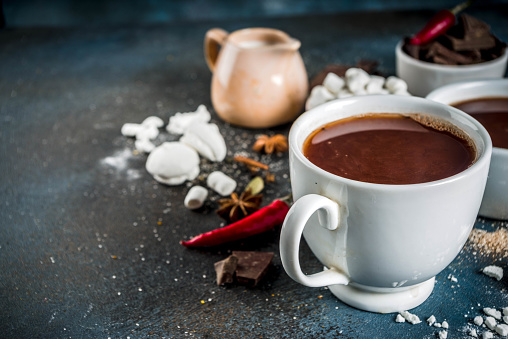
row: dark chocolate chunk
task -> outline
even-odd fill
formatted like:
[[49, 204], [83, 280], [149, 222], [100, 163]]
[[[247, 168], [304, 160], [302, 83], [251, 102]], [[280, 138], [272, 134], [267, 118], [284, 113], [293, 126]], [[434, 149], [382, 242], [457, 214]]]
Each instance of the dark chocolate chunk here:
[[236, 270], [236, 276], [238, 283], [250, 286], [254, 286], [258, 284], [261, 279], [265, 276], [270, 265], [274, 254], [270, 252], [242, 251], [233, 251], [233, 256], [238, 257], [238, 262]]
[[234, 275], [237, 268], [238, 260], [237, 256], [232, 255], [225, 259], [215, 263], [214, 266], [216, 272], [217, 278], [217, 285], [222, 285], [228, 283], [232, 283], [234, 280]]
[[450, 65], [465, 64], [471, 64], [473, 60], [469, 57], [465, 55], [455, 52], [447, 48], [443, 45], [436, 41], [432, 43], [432, 44], [426, 56], [427, 58], [431, 58], [435, 63], [441, 63]]

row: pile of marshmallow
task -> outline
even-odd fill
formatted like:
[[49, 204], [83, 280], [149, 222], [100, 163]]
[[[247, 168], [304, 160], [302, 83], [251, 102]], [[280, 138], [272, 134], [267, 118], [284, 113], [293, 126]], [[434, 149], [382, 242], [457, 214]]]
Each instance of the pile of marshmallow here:
[[[158, 182], [168, 185], [179, 185], [188, 180], [194, 180], [200, 173], [200, 155], [213, 162], [219, 162], [224, 160], [227, 152], [226, 143], [216, 124], [210, 123], [211, 115], [204, 105], [200, 105], [195, 112], [177, 113], [170, 118], [166, 130], [171, 133], [181, 135], [179, 141], [165, 142], [157, 146], [153, 143], [159, 134], [159, 129], [164, 126], [163, 120], [154, 116], [146, 118], [141, 124], [129, 123], [124, 124], [121, 129], [122, 135], [135, 138], [135, 146], [138, 151], [149, 153], [146, 163], [146, 169]], [[207, 182], [208, 186], [224, 196], [231, 194], [237, 186], [236, 181], [220, 171], [208, 174]], [[192, 188], [184, 204], [189, 208], [197, 208], [201, 206], [207, 194], [207, 189], [197, 186]]]
[[391, 76], [385, 79], [384, 77], [375, 75], [370, 75], [362, 69], [358, 68], [349, 68], [345, 73], [343, 78], [333, 73], [328, 73], [323, 81], [322, 85], [318, 85], [313, 88], [306, 102], [306, 110], [311, 109], [333, 99], [370, 94], [383, 94], [410, 95], [407, 90], [407, 83], [403, 80], [395, 76]]

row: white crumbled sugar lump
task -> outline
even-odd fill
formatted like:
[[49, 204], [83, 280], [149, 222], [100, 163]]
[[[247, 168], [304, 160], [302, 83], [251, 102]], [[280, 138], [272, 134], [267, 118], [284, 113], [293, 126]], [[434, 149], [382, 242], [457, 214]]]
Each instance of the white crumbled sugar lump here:
[[488, 328], [494, 331], [497, 324], [497, 323], [494, 317], [489, 316], [485, 318], [485, 323]]
[[508, 324], [508, 316], [503, 316], [502, 318], [504, 322]]
[[444, 331], [441, 331], [438, 333], [438, 337], [441, 339], [447, 339], [448, 333], [447, 331], [443, 330]]
[[483, 331], [482, 338], [485, 339], [492, 339], [494, 337], [493, 333], [489, 331], [485, 331], [484, 333]]
[[405, 322], [405, 318], [400, 314], [397, 314], [396, 319], [395, 317], [395, 322], [399, 323], [403, 323]]
[[339, 91], [344, 88], [345, 84], [345, 80], [337, 75], [337, 74], [329, 72], [326, 76], [323, 81], [323, 85], [329, 92], [333, 94], [338, 95]]
[[479, 316], [476, 316], [473, 321], [474, 321], [474, 322], [477, 326], [481, 326], [482, 325], [484, 321], [483, 322], [483, 317]]
[[495, 265], [492, 265], [485, 267], [482, 271], [484, 274], [490, 277], [494, 278], [499, 281], [500, 280], [503, 278], [503, 269], [500, 267]]
[[345, 73], [345, 77], [347, 86], [352, 93], [361, 92], [362, 90], [365, 91], [365, 86], [370, 82], [370, 76], [367, 72], [362, 69], [358, 68], [349, 68]]
[[433, 324], [433, 326], [437, 328], [441, 328], [442, 327], [441, 323], [436, 322], [436, 323]]
[[454, 276], [451, 274], [448, 275], [448, 280], [449, 280], [456, 283], [457, 281], [458, 283], [458, 279]]
[[436, 321], [436, 319], [434, 315], [432, 315], [426, 320], [429, 326], [432, 326]]
[[449, 328], [449, 324], [445, 321], [444, 320], [441, 324], [442, 328], [447, 329]]
[[503, 313], [503, 315], [508, 316], [508, 307], [506, 307], [502, 309]]
[[493, 308], [485, 307], [487, 308], [483, 308], [483, 312], [488, 316], [490, 316], [496, 319], [496, 320], [500, 320], [501, 318], [501, 312]]
[[193, 148], [201, 155], [211, 161], [218, 162], [223, 161], [227, 154], [227, 150], [225, 141], [219, 130], [218, 125], [211, 123], [198, 123], [188, 127], [184, 134], [180, 139], [181, 142]]
[[495, 329], [495, 330], [500, 336], [504, 336], [503, 337], [508, 335], [508, 325], [504, 324], [498, 324]]
[[421, 322], [421, 321], [418, 316], [407, 311], [403, 311], [399, 313], [407, 320], [405, 321], [407, 321], [412, 324], [417, 324]]
[[207, 181], [207, 185], [222, 196], [227, 196], [231, 194], [236, 189], [237, 183], [234, 179], [228, 176], [220, 171], [214, 171], [208, 175]]
[[178, 112], [169, 118], [169, 122], [166, 128], [168, 132], [175, 134], [184, 134], [187, 129], [191, 126], [198, 123], [208, 123], [211, 119], [211, 115], [207, 109], [205, 105], [199, 105], [195, 112], [184, 112], [186, 113]]
[[325, 87], [321, 85], [318, 85], [313, 88], [312, 89], [306, 104], [306, 108], [309, 109], [313, 108], [322, 104], [328, 101], [335, 99], [335, 96]]
[[137, 151], [148, 153], [152, 152], [155, 148], [155, 146], [150, 140], [146, 139], [137, 139], [135, 142], [135, 147]]
[[206, 199], [208, 195], [208, 190], [205, 188], [201, 186], [197, 185], [198, 186], [193, 186], [188, 192], [184, 200], [184, 206], [189, 209], [197, 209], [203, 206], [204, 202]]
[[477, 338], [478, 336], [476, 329], [470, 329], [469, 333], [467, 334], [472, 337]]
[[153, 126], [157, 128], [160, 128], [164, 126], [164, 121], [160, 118], [156, 116], [149, 116], [151, 117], [147, 117], [141, 124], [141, 125], [148, 126]]
[[154, 149], [148, 156], [145, 167], [150, 174], [159, 182], [168, 185], [177, 185], [181, 184], [187, 180], [193, 180], [198, 176], [200, 171], [199, 164], [199, 157], [196, 151], [192, 148], [179, 142], [165, 142]]

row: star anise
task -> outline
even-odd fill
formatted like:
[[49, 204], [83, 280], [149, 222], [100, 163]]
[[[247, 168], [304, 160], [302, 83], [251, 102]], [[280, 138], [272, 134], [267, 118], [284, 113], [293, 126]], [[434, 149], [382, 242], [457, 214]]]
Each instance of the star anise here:
[[262, 135], [258, 137], [252, 148], [255, 151], [260, 152], [264, 151], [265, 153], [270, 154], [274, 152], [279, 153], [286, 152], [288, 149], [288, 140], [283, 134], [278, 134], [270, 137], [266, 135]]
[[229, 221], [234, 222], [258, 210], [261, 204], [262, 200], [262, 194], [251, 195], [250, 190], [246, 190], [238, 197], [237, 193], [232, 193], [230, 198], [225, 198], [218, 201], [220, 208], [216, 212], [219, 216]]

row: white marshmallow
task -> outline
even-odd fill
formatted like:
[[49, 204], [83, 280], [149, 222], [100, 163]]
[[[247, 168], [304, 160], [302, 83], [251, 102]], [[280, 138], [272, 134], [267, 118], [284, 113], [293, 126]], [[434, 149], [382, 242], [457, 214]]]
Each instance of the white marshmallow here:
[[227, 196], [234, 192], [237, 185], [236, 181], [222, 172], [218, 171], [214, 171], [208, 175], [207, 181], [207, 185], [222, 196]]
[[369, 74], [362, 69], [358, 68], [349, 68], [345, 73], [345, 77], [347, 86], [351, 92], [355, 93], [361, 89], [365, 90], [365, 86], [369, 83], [370, 79]]
[[141, 124], [141, 125], [148, 126], [153, 126], [159, 128], [160, 128], [164, 126], [164, 121], [160, 118], [156, 116], [149, 116], [151, 117], [147, 117]]
[[201, 208], [208, 195], [208, 190], [205, 188], [201, 186], [193, 186], [188, 192], [184, 200], [184, 206], [189, 209], [196, 209]]
[[338, 98], [345, 98], [353, 96], [354, 94], [347, 89], [346, 88], [342, 90], [338, 93]]
[[174, 134], [182, 134], [192, 125], [199, 123], [205, 123], [210, 122], [211, 116], [207, 109], [205, 105], [199, 105], [195, 112], [187, 112], [185, 113], [177, 112], [174, 116], [170, 117], [168, 125], [166, 127], [167, 131]]
[[135, 149], [141, 152], [148, 153], [152, 152], [155, 148], [155, 146], [150, 140], [146, 139], [137, 139], [135, 142]]
[[227, 153], [227, 150], [225, 141], [219, 130], [218, 126], [216, 124], [198, 123], [188, 127], [184, 134], [180, 139], [181, 142], [193, 148], [204, 157], [212, 161], [218, 162], [223, 161]]
[[385, 82], [385, 78], [380, 76], [373, 75], [372, 77], [371, 75], [368, 83], [365, 88], [366, 92], [369, 94], [383, 94], [382, 92], [384, 91], [383, 87]]
[[388, 89], [391, 93], [402, 92], [407, 92], [407, 83], [403, 80], [395, 76], [389, 76], [386, 80], [385, 85], [386, 89]]
[[341, 89], [345, 86], [345, 80], [334, 73], [328, 73], [323, 81], [323, 85], [327, 90], [333, 94], [337, 95]]
[[309, 109], [313, 108], [322, 104], [335, 98], [335, 96], [325, 87], [321, 85], [317, 85], [312, 89], [309, 97], [306, 104], [306, 108]]
[[148, 156], [145, 167], [150, 174], [159, 182], [168, 185], [177, 185], [181, 184], [187, 180], [192, 180], [196, 178], [200, 172], [199, 165], [199, 157], [196, 151], [192, 148], [180, 142], [164, 142], [163, 144], [155, 148]]
[[123, 136], [130, 137], [135, 137], [139, 130], [140, 131], [142, 129], [142, 125], [134, 123], [124, 123], [121, 129], [121, 133]]

